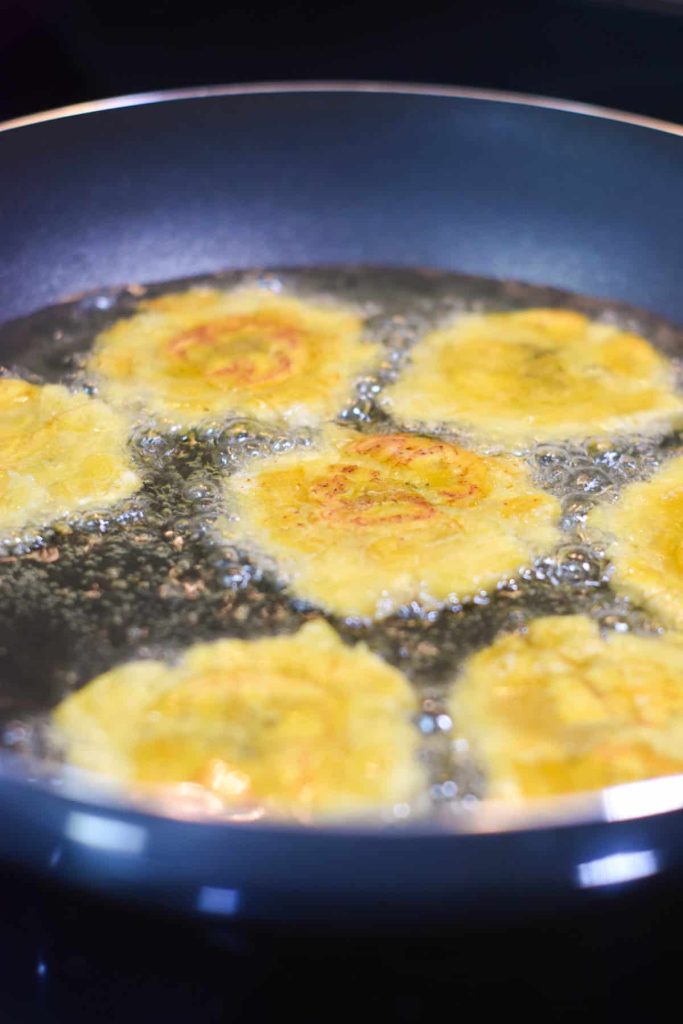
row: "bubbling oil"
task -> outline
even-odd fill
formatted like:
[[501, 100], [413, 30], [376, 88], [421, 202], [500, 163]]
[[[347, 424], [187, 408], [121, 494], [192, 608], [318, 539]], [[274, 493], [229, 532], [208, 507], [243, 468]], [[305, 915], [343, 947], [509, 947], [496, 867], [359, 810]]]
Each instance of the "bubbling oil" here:
[[[80, 516], [36, 533], [4, 539], [0, 545], [0, 723], [2, 744], [47, 785], [60, 777], [60, 754], [47, 723], [51, 709], [68, 693], [120, 662], [147, 656], [173, 661], [189, 643], [223, 637], [252, 638], [293, 632], [323, 612], [291, 595], [279, 580], [276, 569], [219, 540], [213, 524], [222, 513], [221, 486], [226, 476], [257, 456], [307, 447], [315, 437], [311, 430], [286, 431], [245, 418], [204, 423], [199, 430], [162, 432], [151, 422], [139, 424], [130, 441], [133, 459], [144, 483], [140, 492], [106, 516]], [[653, 633], [661, 627], [652, 617], [610, 589], [610, 567], [599, 539], [586, 531], [586, 516], [595, 503], [613, 501], [625, 484], [651, 475], [666, 457], [682, 449], [678, 433], [662, 437], [587, 437], [579, 443], [541, 443], [524, 452], [537, 484], [561, 500], [563, 541], [556, 550], [487, 591], [458, 595], [444, 609], [426, 610], [413, 602], [377, 624], [325, 615], [346, 642], [361, 641], [405, 673], [417, 691], [416, 721], [426, 780], [425, 792], [414, 807], [397, 806], [392, 814], [397, 823], [427, 814], [438, 818], [476, 803], [485, 794], [485, 780], [446, 710], [448, 689], [464, 658], [492, 641], [501, 630], [522, 631], [535, 616], [586, 612], [608, 630]], [[224, 288], [247, 285], [306, 298], [332, 299], [352, 306], [363, 317], [365, 336], [382, 348], [375, 366], [357, 381], [338, 421], [367, 433], [397, 429], [379, 403], [383, 389], [397, 377], [419, 336], [460, 312], [504, 311], [536, 306], [576, 309], [596, 319], [641, 333], [676, 361], [683, 348], [683, 333], [652, 314], [551, 289], [448, 273], [361, 267], [232, 272], [160, 284], [101, 290], [0, 327], [0, 355], [8, 371], [36, 383], [57, 382], [91, 394], [98, 390], [84, 368], [94, 337], [114, 322], [135, 313], [140, 300], [201, 285]]]

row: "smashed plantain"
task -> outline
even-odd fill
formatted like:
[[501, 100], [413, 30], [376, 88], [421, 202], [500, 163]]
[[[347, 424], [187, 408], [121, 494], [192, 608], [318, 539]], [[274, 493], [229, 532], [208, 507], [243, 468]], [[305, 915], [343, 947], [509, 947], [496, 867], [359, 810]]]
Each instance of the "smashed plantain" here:
[[210, 420], [249, 415], [265, 422], [280, 422], [287, 426], [309, 426], [334, 416], [349, 396], [353, 379], [377, 357], [378, 348], [361, 340], [362, 320], [345, 307], [306, 301], [253, 288], [229, 292], [206, 288], [198, 288], [142, 302], [135, 316], [119, 321], [97, 337], [88, 368], [106, 399], [141, 416], [149, 415], [168, 428], [189, 428]]
[[104, 509], [134, 493], [141, 485], [127, 450], [127, 426], [120, 416], [99, 400], [70, 392], [61, 385], [35, 385], [19, 379], [0, 377], [0, 535], [9, 535], [30, 527], [40, 527], [71, 514]]
[[683, 456], [666, 463], [649, 481], [632, 483], [624, 489], [615, 504], [597, 506], [588, 516], [587, 527], [602, 530], [608, 537], [606, 552], [614, 567], [611, 582], [614, 588], [648, 607], [668, 625], [683, 629]]
[[395, 384], [385, 390], [383, 408], [400, 423], [425, 427], [448, 424], [469, 434], [513, 448], [541, 441], [633, 432], [658, 433], [683, 418], [683, 399], [675, 393], [673, 367], [645, 338], [613, 326], [594, 322], [578, 312], [556, 309], [530, 309], [517, 312], [462, 316], [451, 326], [427, 334], [413, 350], [411, 363]]
[[425, 783], [416, 758], [418, 734], [410, 719], [417, 705], [406, 678], [361, 644], [349, 648], [324, 621], [312, 621], [294, 635], [252, 640], [230, 639], [192, 645], [174, 667], [155, 661], [132, 661], [100, 676], [60, 704], [53, 717], [69, 763], [145, 791], [188, 784], [202, 787], [218, 798], [227, 810], [258, 809], [270, 815], [292, 815], [302, 818], [351, 815], [411, 800]]
[[559, 535], [555, 524], [560, 512], [558, 501], [533, 486], [528, 468], [521, 460], [505, 455], [483, 456], [445, 441], [408, 434], [365, 435], [333, 426], [326, 428], [317, 447], [254, 461], [228, 479], [225, 492], [237, 518], [225, 525], [226, 537], [275, 557], [296, 595], [345, 616], [382, 617], [413, 600], [427, 607], [492, 586], [553, 546]]
[[450, 709], [458, 736], [467, 742], [486, 775], [489, 797], [508, 799], [549, 796], [593, 789], [683, 771], [683, 636], [650, 636], [611, 633], [601, 636], [597, 623], [582, 615], [543, 617], [531, 622], [526, 633], [500, 636], [492, 645], [467, 659], [454, 686]]

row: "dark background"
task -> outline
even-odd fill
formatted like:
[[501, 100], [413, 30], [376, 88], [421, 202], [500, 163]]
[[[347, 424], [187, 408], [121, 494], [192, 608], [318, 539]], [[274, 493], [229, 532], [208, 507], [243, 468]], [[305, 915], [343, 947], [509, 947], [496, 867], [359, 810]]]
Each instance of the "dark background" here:
[[0, 0], [0, 119], [74, 102], [131, 92], [214, 83], [293, 79], [357, 79], [414, 81], [488, 87], [573, 98], [683, 122], [683, 0], [419, 0], [414, 4], [378, 2], [374, 0], [211, 0], [178, 4], [157, 0]]

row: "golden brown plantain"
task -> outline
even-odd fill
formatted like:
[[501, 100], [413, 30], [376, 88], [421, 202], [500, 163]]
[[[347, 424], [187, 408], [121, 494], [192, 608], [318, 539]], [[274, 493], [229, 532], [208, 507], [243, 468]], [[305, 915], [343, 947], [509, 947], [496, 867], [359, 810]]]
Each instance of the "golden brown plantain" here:
[[24, 528], [45, 525], [70, 514], [91, 510], [102, 510], [135, 492], [141, 486], [127, 450], [127, 426], [122, 418], [102, 402], [82, 394], [75, 394], [58, 385], [37, 386], [16, 378], [0, 378], [0, 534], [6, 535]]
[[378, 349], [361, 340], [362, 322], [356, 314], [340, 306], [313, 303], [252, 288], [227, 293], [204, 287], [141, 302], [138, 314], [118, 322], [98, 337], [88, 365], [104, 396], [113, 403], [153, 417], [168, 427], [190, 427], [211, 419], [240, 415], [293, 426], [310, 425], [335, 416], [349, 395], [354, 377], [376, 358]]
[[588, 515], [587, 526], [599, 529], [608, 535], [607, 552], [614, 566], [612, 586], [651, 609], [667, 624], [683, 629], [683, 456], [666, 463], [649, 481], [632, 483], [624, 489], [615, 504], [598, 506]]
[[488, 781], [488, 796], [506, 799], [554, 795], [598, 788], [683, 771], [683, 637], [674, 635], [648, 637], [610, 632], [602, 637], [596, 623], [582, 615], [539, 618], [531, 623], [526, 634], [501, 635], [492, 645], [467, 659], [454, 686], [450, 707], [457, 735], [467, 740]]
[[416, 757], [418, 734], [410, 719], [417, 706], [406, 678], [361, 644], [349, 648], [324, 621], [313, 621], [293, 635], [247, 641], [234, 639], [195, 644], [173, 668], [158, 661], [134, 661], [101, 675], [57, 707], [53, 718], [71, 764], [148, 792], [192, 783], [215, 795], [227, 809], [262, 808], [266, 813], [302, 817], [355, 814], [413, 799], [423, 781]]
[[407, 434], [364, 435], [338, 427], [327, 427], [317, 447], [252, 461], [228, 480], [225, 491], [238, 519], [224, 527], [232, 542], [253, 543], [258, 550], [275, 557], [296, 594], [341, 615], [384, 616], [402, 604], [416, 600], [429, 607], [492, 586], [553, 546], [557, 539], [558, 501], [534, 487], [525, 463], [508, 455], [483, 456], [445, 441]]
[[383, 407], [399, 422], [410, 425], [449, 424], [475, 436], [514, 447], [538, 441], [633, 432], [658, 433], [683, 418], [683, 400], [675, 391], [673, 370], [667, 359], [642, 337], [610, 325], [592, 322], [578, 312], [555, 309], [531, 309], [517, 312], [464, 316], [448, 327], [429, 333], [414, 347], [410, 364], [395, 384], [384, 392]]

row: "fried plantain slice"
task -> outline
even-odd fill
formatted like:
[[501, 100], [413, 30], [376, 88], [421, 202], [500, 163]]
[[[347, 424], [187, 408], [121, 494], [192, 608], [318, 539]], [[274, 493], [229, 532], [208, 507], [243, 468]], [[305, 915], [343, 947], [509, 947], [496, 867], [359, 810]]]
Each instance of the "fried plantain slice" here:
[[683, 771], [683, 637], [675, 635], [649, 637], [612, 633], [602, 636], [596, 623], [583, 615], [543, 617], [532, 622], [525, 634], [504, 635], [466, 661], [452, 693], [451, 710], [457, 734], [465, 739], [487, 775], [489, 796], [506, 799], [556, 795], [597, 788]]
[[237, 521], [225, 526], [232, 543], [253, 542], [260, 551], [275, 557], [297, 595], [340, 615], [381, 617], [414, 600], [433, 607], [448, 599], [491, 587], [553, 546], [557, 539], [558, 500], [536, 489], [524, 462], [509, 455], [483, 456], [442, 440], [407, 434], [367, 435], [332, 426], [325, 429], [317, 447], [253, 461], [226, 482], [227, 501], [236, 509]]
[[356, 314], [340, 306], [317, 304], [252, 288], [229, 292], [206, 288], [197, 288], [143, 302], [139, 313], [114, 325], [97, 337], [88, 367], [109, 402], [160, 418], [167, 426], [188, 428], [213, 418], [244, 415], [292, 426], [313, 425], [326, 418], [333, 418], [349, 394], [353, 379], [377, 357], [378, 348], [361, 340], [362, 322]]
[[53, 718], [70, 764], [143, 789], [191, 783], [205, 788], [229, 809], [257, 806], [274, 815], [347, 815], [411, 800], [424, 780], [416, 758], [418, 734], [410, 719], [417, 705], [406, 678], [361, 644], [349, 648], [323, 620], [305, 624], [297, 634], [254, 640], [231, 639], [197, 644], [188, 649], [173, 668], [158, 661], [132, 661], [102, 675], [62, 702]]
[[135, 492], [141, 483], [133, 468], [127, 449], [127, 429], [125, 421], [101, 401], [82, 394], [73, 394], [61, 385], [35, 385], [19, 379], [0, 377], [0, 535], [6, 535], [29, 526], [41, 526], [71, 514], [89, 510], [102, 510]]
[[449, 424], [473, 435], [510, 446], [527, 445], [533, 441], [570, 439], [596, 434], [663, 431], [683, 418], [683, 399], [675, 393], [674, 373], [668, 361], [642, 337], [614, 326], [592, 322], [576, 311], [537, 308], [508, 313], [463, 316], [452, 325], [429, 334], [414, 348], [411, 363], [396, 383], [385, 390], [383, 406], [399, 423], [428, 425]]
[[632, 483], [624, 489], [615, 504], [596, 506], [588, 516], [587, 525], [609, 535], [606, 551], [615, 569], [611, 581], [614, 588], [648, 607], [666, 623], [677, 628], [683, 628], [683, 457], [678, 457], [665, 464], [649, 481]]

